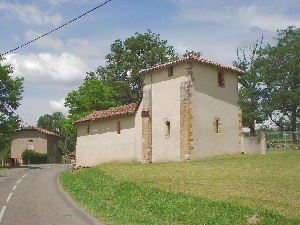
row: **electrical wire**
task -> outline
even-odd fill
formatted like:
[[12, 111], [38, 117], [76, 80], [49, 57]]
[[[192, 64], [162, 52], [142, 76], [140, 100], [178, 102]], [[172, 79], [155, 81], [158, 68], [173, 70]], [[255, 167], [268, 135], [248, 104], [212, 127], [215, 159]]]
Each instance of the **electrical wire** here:
[[2, 55], [6, 55], [19, 49], [26, 46], [27, 45], [32, 43], [52, 33], [53, 32], [58, 30], [65, 26], [90, 13], [99, 8], [112, 1], [113, 0], [108, 0], [103, 3], [90, 10], [68, 22], [48, 32], [28, 42], [22, 45], [18, 46], [18, 47], [4, 53], [5, 54], [0, 54], [0, 56]]
[[18, 119], [19, 117], [19, 119], [22, 124], [27, 124], [25, 125], [30, 126], [27, 122], [22, 119], [19, 115], [15, 113], [7, 103], [3, 102], [4, 104], [5, 106], [6, 104], [6, 109], [16, 116]]
[[[6, 55], [19, 49], [28, 45], [29, 44], [34, 42], [50, 34], [55, 31], [56, 31], [73, 22], [90, 13], [99, 8], [103, 6], [109, 2], [113, 1], [112, 0], [108, 0], [103, 3], [86, 12], [70, 21], [48, 32], [26, 43], [22, 45], [18, 46], [18, 47], [4, 53], [4, 54], [0, 54], [0, 58], [1, 56], [2, 55]], [[17, 114], [6, 104], [7, 110], [8, 110], [18, 118], [19, 118], [22, 124], [26, 124], [28, 126], [30, 125], [25, 121]]]

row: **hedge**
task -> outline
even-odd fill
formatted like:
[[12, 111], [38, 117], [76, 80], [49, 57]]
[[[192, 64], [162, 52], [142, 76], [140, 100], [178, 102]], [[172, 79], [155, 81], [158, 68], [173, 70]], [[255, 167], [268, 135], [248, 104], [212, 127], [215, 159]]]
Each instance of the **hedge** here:
[[48, 155], [47, 154], [39, 153], [35, 151], [26, 149], [26, 150], [23, 151], [21, 156], [23, 161], [23, 164], [28, 164], [28, 159], [29, 159], [31, 164], [47, 163], [47, 159]]

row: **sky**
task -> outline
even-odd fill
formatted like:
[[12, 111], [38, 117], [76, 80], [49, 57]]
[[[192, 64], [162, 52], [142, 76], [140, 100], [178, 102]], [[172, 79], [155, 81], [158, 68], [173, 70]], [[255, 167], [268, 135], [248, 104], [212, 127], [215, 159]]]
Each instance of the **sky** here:
[[137, 32], [144, 33], [149, 29], [156, 34], [160, 34], [160, 39], [168, 41], [168, 45], [173, 46], [180, 57], [186, 50], [202, 52], [202, 57], [220, 63], [231, 66], [233, 61], [237, 59], [236, 50], [254, 43], [264, 35], [263, 44], [274, 44], [277, 31], [292, 26], [300, 27], [300, 0], [274, 0], [270, 1], [262, 0], [123, 0], [111, 0], [102, 6], [61, 28], [23, 47], [17, 48], [28, 42], [53, 30], [104, 3], [107, 0], [0, 0], [0, 52], [6, 59], [1, 63], [11, 64], [14, 69], [12, 76], [24, 77], [24, 91], [20, 107], [15, 111], [25, 123], [22, 125], [36, 125], [40, 116], [58, 111], [62, 112], [67, 116], [67, 110], [64, 106], [64, 99], [70, 91], [75, 90], [82, 84], [87, 71], [96, 71], [98, 67], [106, 65], [105, 55], [110, 54], [110, 45], [117, 39], [124, 40], [132, 36]]

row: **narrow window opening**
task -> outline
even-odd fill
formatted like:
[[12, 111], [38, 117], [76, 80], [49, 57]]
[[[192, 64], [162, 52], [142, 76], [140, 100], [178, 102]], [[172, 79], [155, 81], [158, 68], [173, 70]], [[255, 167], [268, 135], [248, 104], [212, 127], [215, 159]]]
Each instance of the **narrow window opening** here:
[[165, 124], [165, 136], [168, 137], [170, 136], [170, 121], [166, 121]]
[[219, 133], [219, 120], [217, 118], [216, 123], [216, 133]]
[[171, 67], [168, 67], [168, 77], [172, 77], [173, 75], [173, 66], [169, 66]]
[[221, 87], [225, 87], [225, 83], [224, 74], [223, 72], [218, 72], [218, 86]]
[[117, 134], [120, 134], [121, 132], [121, 128], [120, 121], [118, 121], [117, 124]]
[[221, 127], [220, 118], [216, 118], [214, 122], [214, 132], [218, 134], [219, 133], [221, 133]]

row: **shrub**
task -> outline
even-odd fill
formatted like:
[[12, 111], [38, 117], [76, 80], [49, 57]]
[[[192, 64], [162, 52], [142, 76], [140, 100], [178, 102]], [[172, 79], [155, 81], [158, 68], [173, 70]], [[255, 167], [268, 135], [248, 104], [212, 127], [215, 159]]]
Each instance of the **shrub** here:
[[30, 163], [37, 164], [42, 163], [46, 163], [47, 161], [47, 159], [48, 155], [43, 153], [39, 153], [35, 151], [26, 149], [26, 150], [23, 151], [21, 156], [24, 164], [28, 164], [28, 160], [30, 160]]

